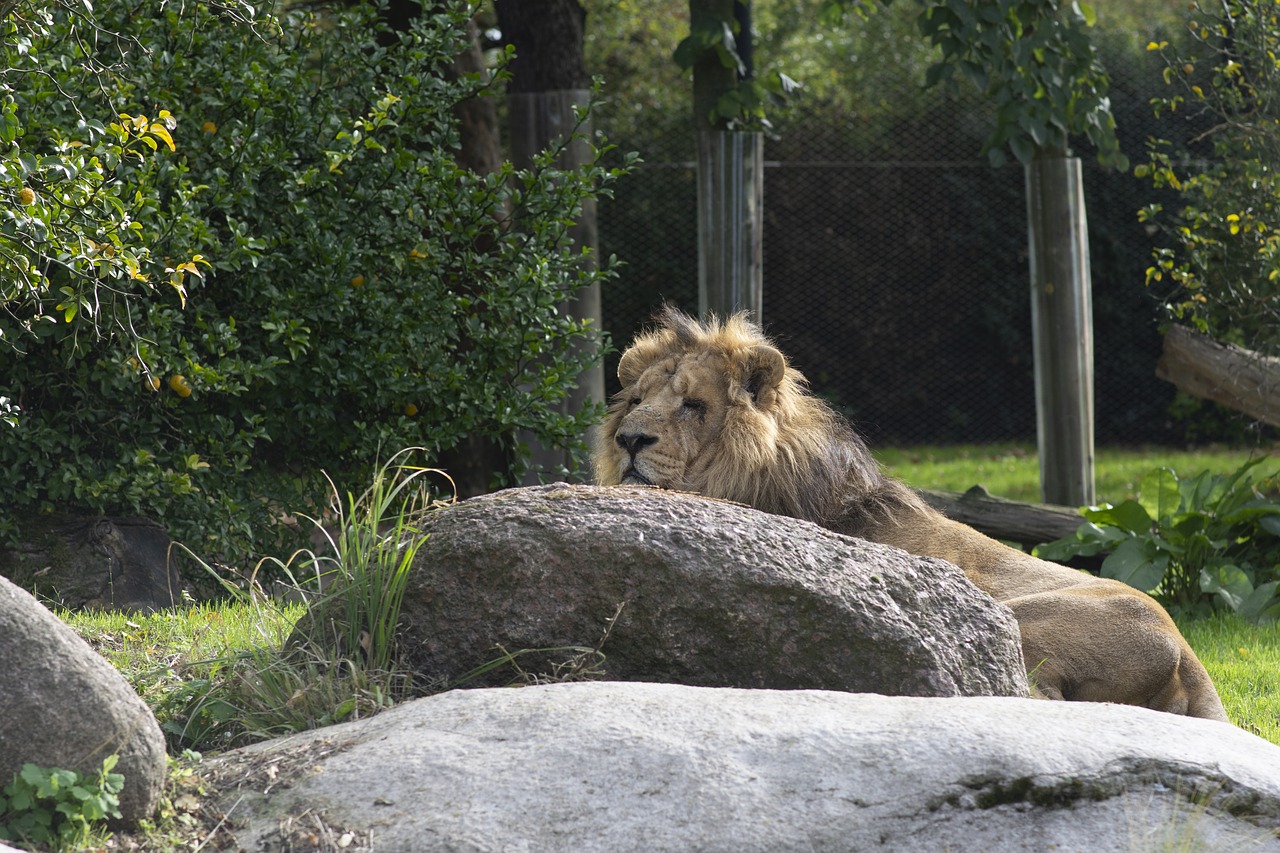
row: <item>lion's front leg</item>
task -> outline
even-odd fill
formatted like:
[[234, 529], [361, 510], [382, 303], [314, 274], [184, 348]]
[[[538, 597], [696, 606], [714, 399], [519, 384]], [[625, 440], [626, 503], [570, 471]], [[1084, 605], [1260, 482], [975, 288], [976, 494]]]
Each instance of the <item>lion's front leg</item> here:
[[1020, 626], [1025, 661], [1032, 684], [1046, 697], [1071, 700], [1100, 701], [1137, 705], [1163, 711], [1226, 721], [1226, 713], [1206, 671], [1162, 608], [1145, 595], [1114, 583], [1095, 579], [1079, 586], [1016, 597], [1004, 602], [1013, 612]]

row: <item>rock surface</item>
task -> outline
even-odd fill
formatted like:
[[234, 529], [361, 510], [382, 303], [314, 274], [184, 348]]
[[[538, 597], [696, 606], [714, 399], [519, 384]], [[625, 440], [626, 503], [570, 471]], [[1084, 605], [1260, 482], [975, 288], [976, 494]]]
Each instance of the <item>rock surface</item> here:
[[806, 851], [989, 851], [1280, 850], [1280, 748], [1230, 725], [1125, 706], [992, 697], [916, 698], [810, 691], [737, 690], [634, 683], [578, 683], [510, 689], [455, 691], [407, 703], [372, 718], [273, 741], [205, 760], [236, 843], [247, 850], [301, 850], [300, 844], [355, 851], [725, 851], [731, 853]]
[[0, 779], [6, 785], [27, 761], [42, 767], [97, 773], [108, 754], [120, 754], [115, 771], [123, 775], [126, 783], [120, 795], [120, 811], [127, 821], [151, 816], [158, 802], [166, 774], [165, 742], [154, 715], [115, 668], [27, 592], [0, 577]]
[[[1009, 611], [978, 590], [952, 565], [833, 533], [812, 524], [702, 497], [657, 490], [555, 485], [506, 490], [434, 513], [410, 575], [400, 623], [411, 664], [418, 672], [448, 682], [507, 651], [575, 646], [594, 648], [617, 613], [603, 648], [603, 674], [610, 679], [753, 688], [809, 688], [906, 695], [1027, 695], [1017, 624]], [[558, 664], [529, 654], [516, 661], [526, 670], [547, 672]], [[466, 686], [491, 686], [512, 680], [508, 667]]]

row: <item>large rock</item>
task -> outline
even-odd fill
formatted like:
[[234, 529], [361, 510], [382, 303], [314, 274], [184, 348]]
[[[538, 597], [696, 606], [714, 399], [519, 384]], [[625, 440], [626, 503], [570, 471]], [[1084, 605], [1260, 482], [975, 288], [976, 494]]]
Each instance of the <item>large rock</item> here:
[[[766, 514], [735, 504], [662, 490], [556, 485], [506, 490], [437, 512], [425, 526], [429, 535], [411, 571], [400, 623], [412, 667], [421, 673], [448, 681], [499, 655], [496, 651], [596, 645], [621, 604], [622, 609], [604, 644], [603, 675], [614, 680], [660, 681], [705, 686], [826, 689], [908, 695], [1027, 695], [1016, 623], [1010, 612], [977, 589], [951, 564], [832, 533], [808, 522]], [[468, 686], [496, 685], [513, 677], [508, 668]], [[546, 669], [554, 664], [524, 656], [517, 662], [527, 670]]]
[[252, 850], [336, 849], [413, 853], [436, 851], [692, 851], [736, 853], [806, 851], [991, 851], [1280, 850], [1280, 748], [1227, 724], [1125, 706], [992, 697], [914, 698], [811, 691], [760, 691], [629, 683], [581, 683], [511, 689], [455, 691], [402, 705], [369, 719], [261, 744], [205, 760], [237, 846]]
[[158, 802], [166, 774], [165, 742], [153, 714], [116, 669], [28, 593], [0, 577], [0, 787], [8, 783], [27, 761], [43, 767], [97, 773], [108, 754], [120, 755], [115, 771], [124, 775], [125, 785], [120, 796], [120, 811], [127, 821], [151, 816]]
[[72, 610], [84, 608], [149, 612], [177, 605], [181, 599], [182, 585], [172, 551], [170, 538], [162, 526], [148, 519], [69, 516], [38, 516], [21, 523], [20, 546], [0, 551], [0, 575], [47, 601]]

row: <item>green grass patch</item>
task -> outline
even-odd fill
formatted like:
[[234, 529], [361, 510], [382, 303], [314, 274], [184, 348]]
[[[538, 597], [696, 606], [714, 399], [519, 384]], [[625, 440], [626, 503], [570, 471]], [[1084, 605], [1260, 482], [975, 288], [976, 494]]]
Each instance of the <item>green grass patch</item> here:
[[1179, 626], [1187, 640], [1210, 673], [1233, 723], [1280, 746], [1280, 625], [1257, 626], [1234, 614], [1216, 613], [1209, 617], [1179, 620]]
[[184, 735], [190, 725], [191, 708], [220, 679], [231, 674], [237, 661], [248, 655], [281, 648], [304, 611], [304, 606], [261, 598], [194, 604], [177, 609], [147, 615], [89, 611], [60, 614], [90, 645], [114, 665], [155, 713], [170, 742], [171, 753], [185, 746]]
[[[407, 674], [397, 670], [393, 648], [402, 584], [416, 548], [415, 520], [427, 504], [411, 501], [409, 514], [391, 512], [396, 494], [425, 469], [405, 468], [380, 475], [367, 494], [349, 501], [330, 554], [311, 563], [336, 578], [312, 611], [259, 594], [211, 604], [196, 604], [157, 614], [83, 613], [62, 616], [121, 672], [156, 713], [176, 755], [186, 748], [216, 749], [376, 712], [408, 694]], [[1182, 621], [1181, 627], [1212, 675], [1233, 722], [1280, 746], [1280, 627], [1258, 627], [1234, 615]], [[1033, 449], [1022, 444], [884, 450], [879, 457], [892, 474], [916, 486], [960, 491], [979, 482], [1000, 496], [1035, 501], [1039, 469]], [[1171, 452], [1165, 449], [1105, 449], [1098, 452], [1099, 496], [1116, 502], [1131, 496], [1143, 474], [1161, 465], [1185, 472], [1208, 470], [1231, 472], [1249, 455], [1240, 451]]]
[[[1022, 443], [995, 443], [996, 444], [931, 446], [875, 449], [874, 455], [889, 474], [917, 488], [963, 492], [975, 485], [983, 485], [992, 495], [1025, 502], [1041, 501], [1038, 455], [1034, 445]], [[1207, 470], [1223, 474], [1233, 472], [1251, 456], [1250, 451], [1215, 447], [1186, 451], [1160, 447], [1119, 448], [1103, 447], [1095, 450], [1095, 491], [1098, 502], [1118, 503], [1135, 496], [1142, 476], [1157, 467], [1169, 467], [1183, 477]]]

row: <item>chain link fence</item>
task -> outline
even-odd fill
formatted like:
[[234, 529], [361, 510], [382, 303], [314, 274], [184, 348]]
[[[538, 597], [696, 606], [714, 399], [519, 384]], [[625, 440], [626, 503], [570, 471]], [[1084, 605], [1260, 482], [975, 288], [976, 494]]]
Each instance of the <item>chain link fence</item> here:
[[[916, 79], [902, 79], [902, 97], [928, 105], [909, 116], [873, 119], [815, 108], [789, 120], [765, 144], [763, 325], [810, 380], [813, 390], [837, 406], [876, 445], [1036, 440], [1024, 171], [1016, 162], [995, 168], [978, 152], [994, 118], [993, 109], [974, 94], [921, 96]], [[1127, 174], [1100, 169], [1089, 150], [1082, 150], [1094, 300], [1096, 439], [1101, 445], [1181, 442], [1185, 428], [1168, 413], [1176, 392], [1153, 374], [1161, 348], [1157, 299], [1143, 284], [1156, 234], [1137, 220], [1138, 209], [1159, 199], [1148, 183]], [[626, 262], [619, 279], [604, 286], [604, 324], [620, 350], [664, 300], [694, 313], [697, 308], [696, 215], [692, 133], [667, 132], [638, 147], [645, 162], [599, 209], [600, 249]], [[1156, 125], [1149, 102], [1162, 84], [1154, 58], [1135, 58], [1114, 69], [1112, 98], [1123, 147], [1133, 162], [1141, 162], [1147, 134], [1176, 139], [1190, 131], [1179, 124]], [[616, 354], [605, 364], [609, 393], [616, 392]]]

